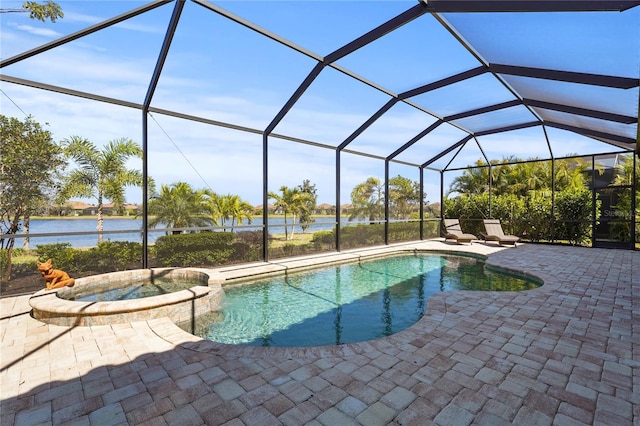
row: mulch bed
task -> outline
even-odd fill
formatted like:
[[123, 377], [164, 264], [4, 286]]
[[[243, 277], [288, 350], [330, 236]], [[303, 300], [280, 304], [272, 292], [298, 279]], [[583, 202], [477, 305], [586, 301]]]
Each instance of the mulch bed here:
[[45, 287], [44, 281], [39, 273], [34, 273], [36, 274], [11, 279], [10, 281], [2, 281], [0, 288], [0, 296], [2, 297], [20, 295], [29, 293], [33, 293], [42, 289]]
[[[0, 285], [0, 297], [5, 297], [21, 295], [33, 293], [45, 288], [45, 281], [39, 273], [35, 272], [34, 274], [15, 277], [8, 281], [2, 281]], [[100, 272], [92, 271], [86, 271], [79, 275], [71, 276], [74, 278], [79, 278], [82, 276], [88, 276], [97, 274]]]

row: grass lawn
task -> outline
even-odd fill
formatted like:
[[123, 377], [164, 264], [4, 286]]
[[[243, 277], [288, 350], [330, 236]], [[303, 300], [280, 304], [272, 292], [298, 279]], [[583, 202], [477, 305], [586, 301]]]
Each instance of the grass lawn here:
[[285, 239], [285, 234], [272, 234], [272, 237], [270, 239], [270, 247], [277, 248], [287, 245], [304, 245], [310, 243], [313, 237], [313, 233], [294, 233], [293, 238], [294, 239], [288, 240]]

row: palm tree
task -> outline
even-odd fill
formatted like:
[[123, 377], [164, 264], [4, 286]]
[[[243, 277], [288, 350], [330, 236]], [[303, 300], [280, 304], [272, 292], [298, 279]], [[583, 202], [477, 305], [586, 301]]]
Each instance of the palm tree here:
[[[536, 161], [538, 158], [529, 158], [527, 162], [501, 166], [504, 170], [504, 185], [498, 195], [503, 194], [512, 194], [521, 197], [525, 197], [532, 191], [537, 194], [551, 188], [550, 169], [547, 165], [549, 162]], [[519, 159], [513, 160], [509, 158], [509, 161], [523, 161]]]
[[[148, 208], [149, 215], [152, 216], [149, 220], [149, 227], [155, 227], [160, 224], [164, 224], [170, 228], [184, 228], [191, 227], [208, 226], [215, 222], [209, 213], [210, 199], [208, 191], [202, 190], [194, 190], [187, 182], [178, 182], [170, 185], [161, 185], [160, 193], [149, 201]], [[183, 231], [173, 229], [172, 234], [179, 234]]]
[[[475, 194], [488, 192], [489, 188], [489, 168], [485, 162], [481, 160], [477, 160], [474, 167], [466, 169], [461, 175], [454, 178], [449, 187], [449, 193], [456, 192], [462, 194]], [[492, 176], [496, 174], [495, 167], [492, 171]]]
[[249, 224], [251, 224], [253, 217], [254, 211], [254, 207], [249, 203], [241, 199], [237, 196], [234, 196], [235, 199], [233, 203], [232, 216], [232, 230], [233, 232], [234, 220], [238, 225], [242, 225], [244, 219], [246, 219]]
[[389, 195], [391, 215], [397, 218], [408, 219], [412, 213], [419, 209], [420, 197], [420, 190], [419, 183], [399, 175], [390, 179], [389, 180]]
[[[530, 158], [525, 162], [521, 159], [511, 156], [498, 161], [491, 161], [491, 192], [495, 195], [501, 195], [512, 194], [523, 197], [531, 193], [536, 194], [547, 194], [551, 189], [551, 161], [540, 161], [536, 158]], [[463, 194], [479, 194], [489, 192], [489, 168], [485, 162], [478, 160], [473, 168], [465, 170], [462, 175], [455, 178], [450, 185], [449, 193], [456, 192]], [[563, 185], [575, 185], [580, 188], [584, 184], [583, 177], [581, 173], [583, 169], [578, 170], [567, 166], [566, 162], [558, 161], [557, 174]]]
[[[611, 224], [612, 232], [618, 238], [624, 241], [631, 239], [631, 232], [636, 232], [636, 243], [639, 241], [638, 236], [640, 233], [640, 199], [640, 191], [636, 189], [635, 212], [632, 209], [632, 195], [633, 191], [629, 188], [618, 188], [618, 198], [617, 202], [614, 206], [618, 211], [622, 212], [631, 219], [631, 215], [635, 215], [636, 226], [636, 230], [632, 231], [629, 223], [614, 222]], [[634, 161], [633, 154], [629, 155], [624, 155], [620, 156], [620, 160], [615, 167], [615, 176], [610, 186], [626, 186], [630, 187], [634, 185]], [[640, 186], [640, 161], [635, 161], [635, 184], [636, 188]]]
[[360, 217], [368, 217], [370, 222], [373, 223], [384, 216], [384, 194], [383, 187], [380, 180], [374, 177], [370, 177], [364, 182], [359, 184], [352, 190], [351, 197], [353, 209], [349, 219], [350, 220]]
[[[556, 191], [573, 190], [581, 190], [587, 187], [587, 182], [586, 173], [591, 164], [580, 159], [564, 159], [556, 161], [556, 171], [555, 175], [556, 183]], [[596, 165], [596, 170], [600, 173], [601, 169]]]
[[[310, 201], [313, 201], [313, 196], [307, 192], [303, 192], [298, 188], [289, 188], [285, 186], [280, 187], [281, 195], [273, 192], [269, 192], [269, 198], [275, 200], [274, 207], [277, 211], [279, 209], [283, 211], [284, 215], [285, 239], [288, 240], [293, 239], [294, 231], [296, 220], [296, 215], [307, 210]], [[287, 215], [290, 214], [293, 216], [290, 235], [288, 232], [287, 221]]]
[[[618, 164], [616, 164], [615, 177], [611, 185], [620, 186], [633, 186], [634, 166], [634, 160], [632, 155], [622, 155]], [[636, 183], [637, 185], [640, 181], [640, 161], [636, 161], [635, 171]]]
[[311, 197], [309, 199], [306, 203], [307, 204], [306, 209], [301, 210], [299, 220], [301, 228], [303, 233], [308, 229], [311, 223], [315, 222], [315, 218], [311, 215], [315, 211], [317, 200], [317, 193], [316, 186], [309, 181], [311, 180], [305, 179], [302, 184], [297, 187], [302, 192], [310, 194]]
[[[249, 224], [253, 221], [252, 220], [254, 209], [252, 205], [242, 200], [238, 195], [226, 194], [228, 195], [215, 196], [214, 201], [215, 207], [214, 212], [215, 217], [222, 219], [222, 224], [223, 228], [227, 224], [230, 219], [231, 223], [231, 233], [235, 225], [236, 224], [241, 225], [244, 219], [247, 219]], [[226, 231], [226, 227], [222, 229]]]
[[111, 140], [101, 151], [91, 142], [78, 136], [72, 136], [71, 138], [63, 140], [62, 145], [66, 156], [76, 162], [79, 168], [71, 171], [67, 177], [62, 190], [65, 198], [77, 196], [85, 198], [95, 198], [97, 202], [97, 221], [98, 241], [103, 242], [103, 203], [105, 199], [111, 200], [117, 210], [123, 210], [125, 202], [124, 186], [142, 186], [143, 180], [141, 170], [126, 169], [126, 161], [133, 157], [142, 158], [142, 148], [130, 139], [122, 138]]

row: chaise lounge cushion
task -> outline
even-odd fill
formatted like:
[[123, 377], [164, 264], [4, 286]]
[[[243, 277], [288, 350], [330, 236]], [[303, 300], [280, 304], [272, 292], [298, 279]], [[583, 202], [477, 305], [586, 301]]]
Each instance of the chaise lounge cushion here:
[[500, 220], [496, 219], [486, 219], [482, 221], [485, 228], [485, 233], [482, 234], [483, 239], [486, 241], [496, 241], [500, 244], [516, 245], [516, 243], [520, 241], [520, 238], [514, 235], [505, 235], [503, 230], [501, 226]]
[[464, 233], [462, 230], [458, 219], [444, 219], [445, 230], [443, 234], [445, 241], [449, 239], [457, 241], [459, 243], [465, 242], [468, 243], [472, 243], [473, 240], [477, 240], [477, 238], [474, 234]]

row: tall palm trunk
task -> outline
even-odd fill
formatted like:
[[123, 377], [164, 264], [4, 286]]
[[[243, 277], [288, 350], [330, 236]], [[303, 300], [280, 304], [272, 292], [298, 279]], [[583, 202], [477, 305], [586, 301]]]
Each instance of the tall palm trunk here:
[[98, 198], [97, 217], [97, 225], [96, 229], [98, 232], [98, 243], [102, 243], [103, 241], [103, 216], [103, 199], [101, 193]]
[[293, 240], [295, 228], [296, 218], [296, 216], [294, 212], [293, 216], [291, 228], [290, 238], [288, 239]]
[[288, 232], [287, 219], [287, 215], [285, 210], [284, 217], [284, 224], [285, 236], [285, 240], [288, 240]]

